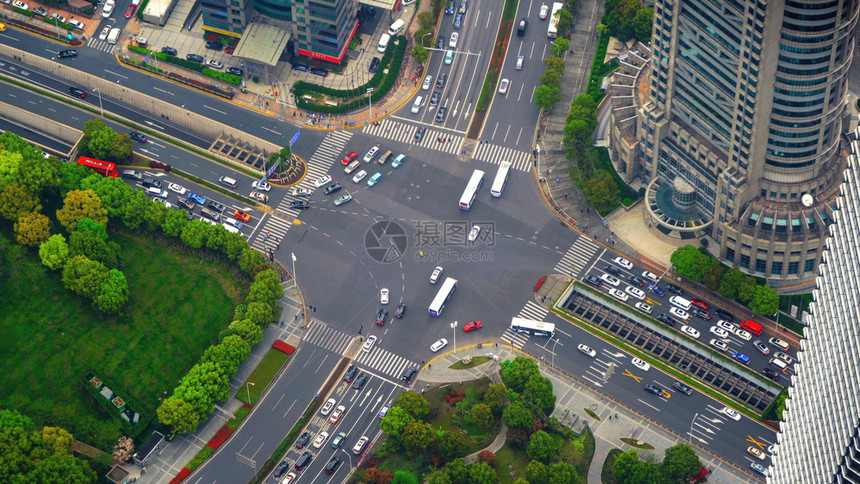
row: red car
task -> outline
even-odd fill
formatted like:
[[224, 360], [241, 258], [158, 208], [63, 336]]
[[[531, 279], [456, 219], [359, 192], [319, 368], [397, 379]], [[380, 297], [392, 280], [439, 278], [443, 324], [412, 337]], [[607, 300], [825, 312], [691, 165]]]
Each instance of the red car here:
[[234, 216], [239, 219], [245, 222], [246, 222], [250, 221], [251, 217], [248, 213], [238, 209], [234, 211]]
[[699, 309], [707, 310], [709, 306], [705, 301], [697, 298], [692, 298], [691, 303], [695, 306], [701, 308]]
[[134, 13], [135, 9], [135, 6], [130, 4], [125, 14], [125, 18], [130, 19]]
[[464, 332], [468, 332], [479, 329], [482, 327], [482, 323], [479, 321], [475, 321], [465, 324], [463, 327]]
[[232, 55], [235, 51], [235, 46], [234, 46], [230, 45], [232, 46], [228, 46], [225, 48], [225, 52], [226, 54], [230, 54]]
[[358, 154], [356, 151], [352, 151], [342, 159], [342, 163], [343, 165], [347, 165], [351, 162], [357, 158]]

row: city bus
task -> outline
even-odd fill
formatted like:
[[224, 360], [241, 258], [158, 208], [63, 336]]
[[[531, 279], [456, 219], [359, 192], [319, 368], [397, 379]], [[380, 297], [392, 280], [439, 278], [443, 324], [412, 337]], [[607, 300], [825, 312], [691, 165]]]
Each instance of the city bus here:
[[81, 156], [76, 163], [85, 166], [101, 174], [105, 177], [111, 177], [116, 178], [119, 174], [115, 163], [103, 161]]
[[517, 317], [513, 317], [510, 327], [510, 331], [518, 333], [526, 333], [532, 336], [539, 336], [552, 338], [554, 335], [555, 325], [551, 323], [529, 320]]
[[559, 2], [555, 2], [552, 6], [549, 24], [547, 38], [554, 41], [557, 37], [557, 29], [558, 19], [557, 12], [563, 8], [563, 3]]
[[459, 202], [459, 209], [469, 211], [478, 191], [482, 185], [483, 181], [484, 171], [475, 169]]
[[429, 307], [429, 315], [435, 317], [439, 317], [442, 313], [446, 304], [456, 290], [457, 283], [458, 281], [452, 278], [447, 277], [441, 287], [434, 299]]
[[502, 196], [507, 180], [510, 168], [511, 168], [511, 162], [507, 161], [502, 161], [491, 188], [491, 196], [498, 198]]

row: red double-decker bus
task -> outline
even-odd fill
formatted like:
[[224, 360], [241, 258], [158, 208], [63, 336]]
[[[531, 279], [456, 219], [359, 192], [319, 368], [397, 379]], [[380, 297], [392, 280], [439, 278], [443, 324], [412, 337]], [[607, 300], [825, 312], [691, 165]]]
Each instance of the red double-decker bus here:
[[92, 169], [106, 177], [111, 177], [116, 178], [119, 174], [115, 163], [103, 161], [82, 156], [78, 159], [77, 164], [83, 165], [91, 169]]

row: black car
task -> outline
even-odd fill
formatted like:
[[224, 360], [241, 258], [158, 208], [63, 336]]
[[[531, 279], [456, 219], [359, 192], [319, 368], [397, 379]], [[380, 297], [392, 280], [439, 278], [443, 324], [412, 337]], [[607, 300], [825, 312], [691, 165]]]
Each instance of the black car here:
[[309, 202], [304, 200], [299, 200], [301, 201], [293, 201], [290, 203], [290, 207], [296, 209], [306, 209], [310, 207]]
[[317, 67], [311, 67], [310, 69], [310, 73], [324, 77], [327, 77], [329, 73], [326, 69]]
[[397, 306], [397, 307], [394, 312], [394, 316], [399, 319], [403, 318], [405, 314], [407, 306], [402, 303]]
[[621, 271], [619, 268], [612, 265], [606, 265], [604, 268], [605, 272], [606, 272], [612, 275], [620, 275]]
[[220, 213], [223, 213], [225, 209], [225, 206], [216, 201], [210, 199], [207, 203], [207, 207]]
[[437, 39], [436, 46], [437, 49], [442, 49], [444, 48], [446, 39], [444, 35], [440, 35]]
[[779, 376], [778, 372], [771, 368], [764, 368], [761, 372], [763, 375], [773, 380], [773, 381], [777, 381], [779, 380]]
[[645, 282], [644, 280], [634, 275], [632, 275], [628, 278], [628, 282], [638, 287], [640, 287], [644, 286]]
[[380, 62], [380, 58], [378, 57], [374, 57], [371, 61], [370, 65], [369, 66], [369, 72], [372, 73], [376, 73], [378, 69]]
[[384, 325], [385, 319], [386, 319], [388, 315], [388, 311], [384, 309], [380, 309], [378, 312], [375, 322], [375, 324], [380, 325]]
[[342, 189], [342, 185], [336, 182], [329, 185], [324, 189], [324, 194], [329, 195], [338, 191]]
[[297, 470], [301, 471], [308, 465], [309, 465], [312, 460], [313, 455], [310, 451], [305, 451], [296, 461], [294, 466]]
[[190, 53], [192, 54], [186, 54], [186, 60], [193, 62], [199, 63], [203, 63], [204, 61], [204, 57], [197, 54]]
[[441, 96], [440, 92], [436, 91], [434, 91], [431, 96], [429, 102], [429, 106], [434, 106], [438, 105]]
[[436, 123], [437, 122], [443, 122], [446, 116], [448, 109], [449, 108], [442, 106], [444, 107], [440, 107], [435, 118]]
[[73, 87], [68, 88], [68, 92], [72, 95], [76, 97], [85, 98], [87, 93], [83, 90], [79, 88]]
[[188, 210], [193, 210], [196, 204], [191, 200], [187, 198], [177, 197], [177, 201], [178, 205]]
[[301, 63], [294, 63], [290, 66], [295, 70], [303, 72], [309, 72], [310, 68], [306, 65]]
[[129, 132], [129, 137], [133, 140], [139, 142], [144, 143], [148, 142], [146, 136], [140, 133], [136, 132], [131, 132], [130, 134]]
[[657, 316], [657, 320], [666, 324], [670, 326], [674, 326], [675, 324], [675, 320], [667, 315], [663, 313], [662, 313]]
[[707, 321], [711, 319], [711, 315], [706, 311], [702, 309], [696, 308], [691, 308], [691, 313], [696, 316], [706, 321]]
[[76, 57], [78, 54], [76, 50], [72, 49], [68, 49], [59, 52], [57, 57], [63, 58]]
[[655, 293], [660, 296], [664, 296], [665, 294], [665, 290], [658, 285], [657, 284], [653, 284], [648, 286], [648, 290]]
[[358, 369], [355, 365], [351, 365], [347, 370], [344, 375], [342, 379], [343, 381], [350, 382], [354, 379], [358, 371]]
[[419, 127], [416, 131], [415, 135], [414, 136], [414, 142], [419, 143], [422, 141], [424, 136], [426, 132], [426, 127]]
[[362, 373], [356, 378], [354, 383], [353, 384], [353, 389], [356, 390], [361, 390], [368, 380], [369, 378], [367, 375]]
[[684, 292], [681, 288], [673, 284], [669, 283], [667, 283], [665, 287], [666, 290], [675, 294], [679, 296], [683, 296]]
[[601, 287], [602, 283], [601, 279], [593, 275], [588, 275], [586, 278], [586, 282], [591, 285], [595, 287]]
[[166, 54], [170, 56], [176, 56], [178, 55], [178, 51], [174, 48], [172, 47], [166, 46], [161, 48], [161, 52]]
[[311, 437], [309, 432], [304, 432], [296, 441], [296, 446], [299, 450], [303, 448], [310, 442], [311, 438]]
[[645, 387], [646, 391], [655, 395], [662, 396], [662, 389], [659, 387], [655, 385], [651, 384], [646, 384]]
[[411, 381], [418, 372], [417, 369], [413, 368], [407, 368], [403, 373], [401, 377], [401, 380], [407, 383], [410, 383]]
[[273, 476], [277, 478], [282, 476], [289, 468], [289, 464], [284, 461], [281, 461], [281, 462], [276, 468], [273, 474]]
[[518, 36], [524, 36], [526, 31], [528, 21], [524, 18], [522, 18], [518, 25], [517, 30]]
[[224, 45], [220, 41], [214, 40], [212, 41], [208, 41], [206, 44], [206, 48], [209, 49], [213, 50], [220, 51], [223, 49]]
[[441, 73], [437, 78], [436, 84], [435, 85], [436, 87], [441, 89], [442, 87], [443, 89], [446, 84], [447, 78], [447, 73]]
[[335, 456], [331, 458], [325, 467], [325, 471], [326, 471], [330, 474], [332, 474], [338, 469], [342, 462], [340, 458]]
[[675, 381], [672, 385], [674, 389], [687, 395], [691, 395], [692, 394], [692, 390], [689, 386], [684, 383], [679, 381]]
[[239, 76], [243, 76], [245, 71], [241, 68], [237, 67], [228, 67], [225, 71], [226, 73], [235, 75]]
[[717, 308], [714, 312], [715, 315], [729, 322], [734, 322], [735, 318], [734, 315], [725, 310], [721, 308]]

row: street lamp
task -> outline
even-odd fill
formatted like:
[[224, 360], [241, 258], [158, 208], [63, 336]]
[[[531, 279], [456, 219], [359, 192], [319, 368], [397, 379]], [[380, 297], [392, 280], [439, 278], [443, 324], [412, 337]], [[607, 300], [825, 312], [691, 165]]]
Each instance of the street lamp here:
[[[297, 290], [298, 289], [295, 264], [297, 260], [295, 254], [291, 251], [292, 269], [292, 274], [293, 280]], [[306, 309], [304, 304], [302, 304], [303, 321], [302, 323], [303, 325], [306, 318]]]
[[99, 94], [99, 100], [100, 112], [102, 116], [104, 116], [102, 102], [102, 98], [100, 90], [97, 88], [93, 88], [93, 90]]
[[253, 385], [255, 385], [255, 383], [251, 382], [246, 382], [246, 386], [248, 402], [249, 405], [253, 405], [252, 404], [250, 396], [250, 392], [249, 387]]
[[373, 118], [372, 113], [372, 93], [374, 90], [374, 88], [367, 88], [368, 98], [369, 108], [370, 118], [371, 122]]
[[456, 329], [458, 325], [458, 321], [455, 321], [450, 325], [453, 331], [453, 346], [455, 353], [456, 351]]
[[554, 342], [552, 353], [551, 363], [553, 370], [554, 368], [554, 359], [556, 346], [559, 342], [561, 340], [557, 339]]
[[420, 42], [420, 46], [421, 44], [423, 48], [423, 40], [427, 35], [431, 35], [433, 32], [427, 32], [421, 37]]
[[345, 450], [346, 449], [341, 448], [340, 450], [346, 454], [348, 456], [350, 464], [350, 468], [352, 468], [352, 464], [351, 457], [350, 453]]
[[692, 445], [692, 438], [693, 426], [696, 419], [699, 415], [699, 413], [695, 413], [695, 414], [691, 422], [690, 432], [689, 437], [690, 444]]

